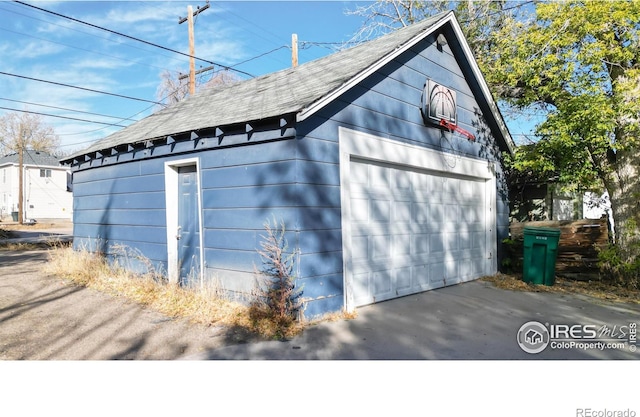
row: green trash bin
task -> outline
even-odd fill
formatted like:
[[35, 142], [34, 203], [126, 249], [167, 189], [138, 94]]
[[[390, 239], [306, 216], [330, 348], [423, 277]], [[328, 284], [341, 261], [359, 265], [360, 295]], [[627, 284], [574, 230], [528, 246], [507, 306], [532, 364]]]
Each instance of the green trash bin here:
[[524, 234], [523, 282], [552, 286], [555, 282], [555, 269], [560, 233], [560, 229], [537, 227], [524, 227]]
[[13, 221], [16, 222], [18, 221], [18, 216], [19, 218], [18, 214], [20, 214], [16, 211], [12, 211], [14, 212], [11, 212], [12, 218]]

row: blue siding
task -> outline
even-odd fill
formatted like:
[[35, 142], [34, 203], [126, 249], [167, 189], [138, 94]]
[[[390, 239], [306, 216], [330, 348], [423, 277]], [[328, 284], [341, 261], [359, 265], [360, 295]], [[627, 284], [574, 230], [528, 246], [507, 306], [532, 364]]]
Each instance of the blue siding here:
[[[301, 141], [293, 139], [245, 147], [222, 149], [210, 154], [202, 154], [202, 187], [205, 258], [208, 275], [233, 276], [235, 281], [232, 286], [239, 289], [250, 290], [255, 280], [254, 270], [262, 264], [257, 252], [264, 235], [264, 224], [274, 218], [279, 222], [283, 220], [288, 231], [286, 236], [290, 250], [297, 250], [301, 253], [296, 271], [301, 278], [307, 271], [303, 265], [309, 264], [311, 272], [317, 270], [322, 264], [313, 267], [319, 257], [313, 257], [307, 262], [300, 260], [312, 252], [328, 252], [322, 241], [332, 242], [329, 251], [341, 251], [340, 231], [340, 205], [339, 168], [336, 162], [337, 155], [331, 156], [331, 162], [326, 161], [326, 149], [313, 150], [323, 157], [317, 158], [300, 150]], [[337, 153], [338, 148], [332, 143], [331, 152]]]
[[[166, 271], [166, 262], [167, 256], [163, 162], [159, 160], [148, 160], [74, 172], [74, 244], [76, 248], [93, 247], [109, 256], [126, 259], [125, 250], [134, 251], [147, 258], [154, 266], [156, 270]], [[140, 269], [141, 263], [135, 268]]]

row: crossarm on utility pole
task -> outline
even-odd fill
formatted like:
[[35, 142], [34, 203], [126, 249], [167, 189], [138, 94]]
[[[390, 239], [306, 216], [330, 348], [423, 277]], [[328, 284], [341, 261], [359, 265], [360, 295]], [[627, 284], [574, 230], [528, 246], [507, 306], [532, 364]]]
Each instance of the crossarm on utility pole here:
[[189, 91], [190, 95], [195, 95], [195, 50], [194, 31], [194, 27], [193, 18], [203, 11], [210, 7], [208, 0], [207, 0], [206, 5], [201, 8], [199, 6], [194, 13], [192, 5], [187, 6], [187, 18], [179, 18], [179, 24], [183, 24], [186, 20], [188, 22], [189, 42], [190, 68], [189, 77]]

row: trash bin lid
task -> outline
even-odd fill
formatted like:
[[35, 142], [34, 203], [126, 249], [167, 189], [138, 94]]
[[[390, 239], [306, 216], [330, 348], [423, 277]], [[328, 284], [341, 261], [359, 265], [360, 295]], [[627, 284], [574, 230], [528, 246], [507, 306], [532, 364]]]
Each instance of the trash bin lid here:
[[524, 233], [527, 234], [537, 235], [550, 236], [559, 236], [561, 232], [562, 231], [558, 228], [540, 227], [530, 226], [525, 226], [524, 229]]

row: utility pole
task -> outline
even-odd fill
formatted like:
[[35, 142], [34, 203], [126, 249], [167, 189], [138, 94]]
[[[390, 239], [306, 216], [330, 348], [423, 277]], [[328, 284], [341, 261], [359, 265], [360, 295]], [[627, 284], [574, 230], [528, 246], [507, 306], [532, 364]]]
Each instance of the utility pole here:
[[298, 66], [298, 38], [296, 33], [292, 34], [292, 67], [294, 68]]
[[185, 22], [188, 22], [189, 44], [190, 65], [189, 82], [189, 89], [190, 95], [195, 94], [195, 50], [194, 31], [194, 27], [193, 18], [203, 11], [210, 7], [209, 0], [207, 0], [206, 5], [202, 7], [198, 6], [196, 11], [194, 13], [192, 5], [187, 6], [187, 17], [183, 18], [179, 17], [179, 25]]
[[23, 225], [24, 221], [24, 191], [23, 193], [24, 185], [24, 171], [24, 145], [23, 128], [22, 123], [20, 123], [18, 144], [19, 160], [19, 177], [18, 208], [18, 223]]

